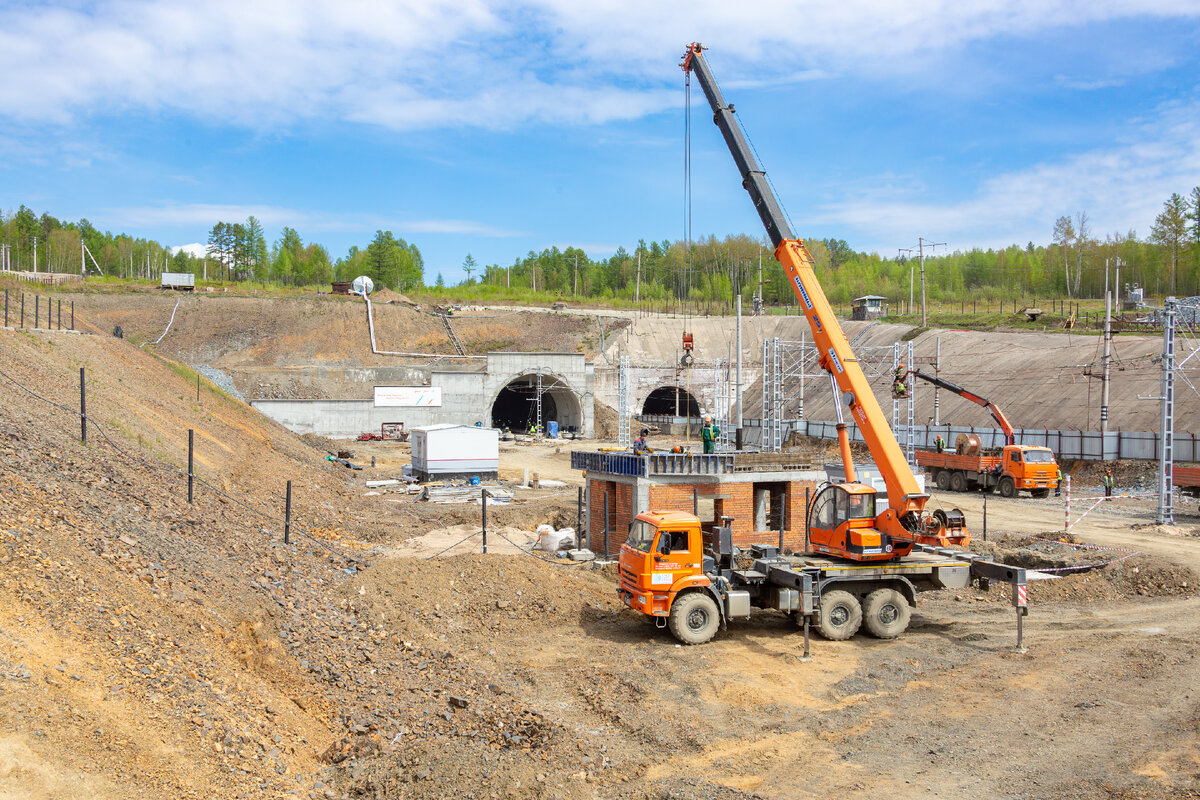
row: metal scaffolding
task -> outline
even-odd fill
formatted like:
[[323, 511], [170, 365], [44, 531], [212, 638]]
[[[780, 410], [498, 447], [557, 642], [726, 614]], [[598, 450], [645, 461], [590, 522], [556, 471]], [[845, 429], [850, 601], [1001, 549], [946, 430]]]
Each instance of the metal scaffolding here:
[[1176, 301], [1174, 297], [1165, 299], [1163, 313], [1164, 334], [1162, 363], [1161, 424], [1161, 437], [1159, 483], [1159, 506], [1156, 518], [1157, 524], [1173, 524], [1174, 409], [1175, 341]]
[[[815, 376], [819, 370], [817, 348], [803, 340], [797, 342], [776, 338], [762, 340], [762, 385], [763, 419], [762, 450], [776, 452], [781, 450], [785, 423], [805, 418], [803, 405], [807, 378]], [[891, 380], [900, 364], [900, 343], [888, 346], [862, 347], [856, 349], [855, 354], [867, 378]], [[915, 409], [910, 385], [906, 443], [909, 462], [915, 464]], [[900, 430], [900, 404], [898, 398], [893, 398], [893, 431]], [[915, 362], [910, 341], [907, 364], [910, 372]]]
[[631, 417], [632, 411], [629, 394], [630, 372], [630, 356], [621, 356], [619, 361], [618, 400], [617, 414], [618, 420], [618, 446], [624, 450], [630, 449], [632, 445], [631, 438]]

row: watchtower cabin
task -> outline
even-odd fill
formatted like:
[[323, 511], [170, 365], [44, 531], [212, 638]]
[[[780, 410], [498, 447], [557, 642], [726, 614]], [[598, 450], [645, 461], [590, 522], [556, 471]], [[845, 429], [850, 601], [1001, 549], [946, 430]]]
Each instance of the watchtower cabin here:
[[852, 299], [852, 320], [868, 320], [880, 318], [886, 316], [888, 306], [886, 297], [873, 295], [868, 295]]

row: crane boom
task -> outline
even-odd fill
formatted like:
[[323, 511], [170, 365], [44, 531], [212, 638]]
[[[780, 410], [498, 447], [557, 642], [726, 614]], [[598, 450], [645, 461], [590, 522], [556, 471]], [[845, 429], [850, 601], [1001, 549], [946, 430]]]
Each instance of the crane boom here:
[[913, 370], [913, 375], [938, 387], [943, 388], [985, 408], [998, 423], [1006, 438], [1006, 445], [1015, 445], [1015, 433], [1013, 427], [999, 408], [992, 402], [958, 385], [935, 376], [930, 375], [919, 370]]
[[[929, 496], [923, 493], [897, 442], [862, 369], [815, 275], [813, 259], [802, 241], [794, 237], [783, 213], [734, 115], [734, 107], [725, 101], [706, 61], [699, 43], [688, 46], [681, 68], [695, 75], [713, 111], [715, 123], [721, 132], [743, 179], [743, 186], [748, 192], [775, 248], [775, 256], [783, 267], [813, 333], [820, 366], [830, 373], [843, 396], [834, 402], [848, 404], [886, 485], [889, 507], [875, 518], [875, 529], [894, 539], [912, 541], [937, 526], [921, 516]], [[843, 457], [848, 457], [848, 446], [843, 440]], [[846, 463], [847, 475], [852, 475], [852, 464]]]

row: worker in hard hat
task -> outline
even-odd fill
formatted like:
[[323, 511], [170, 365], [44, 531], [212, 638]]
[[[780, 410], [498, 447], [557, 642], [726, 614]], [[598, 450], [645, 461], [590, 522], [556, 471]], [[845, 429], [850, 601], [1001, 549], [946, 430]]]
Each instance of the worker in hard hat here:
[[1115, 481], [1111, 469], [1105, 471], [1103, 479], [1103, 484], [1106, 498], [1111, 497], [1113, 490]]
[[712, 422], [712, 417], [706, 415], [704, 419], [704, 425], [701, 429], [701, 434], [703, 450], [703, 454], [713, 454], [715, 451], [715, 443], [716, 439], [719, 434], [719, 428]]
[[1056, 466], [1056, 482], [1054, 494], [1056, 497], [1061, 496], [1061, 488], [1063, 477], [1061, 466]]
[[908, 394], [907, 386], [905, 380], [907, 372], [903, 365], [896, 368], [892, 391], [894, 398], [901, 399], [906, 398]]
[[946, 443], [942, 436], [938, 434], [935, 439], [935, 446], [936, 452], [941, 453], [945, 451]]
[[634, 454], [651, 453], [651, 449], [647, 443], [646, 438], [650, 431], [646, 428], [643, 428], [640, 432], [639, 437], [633, 441], [633, 450]]

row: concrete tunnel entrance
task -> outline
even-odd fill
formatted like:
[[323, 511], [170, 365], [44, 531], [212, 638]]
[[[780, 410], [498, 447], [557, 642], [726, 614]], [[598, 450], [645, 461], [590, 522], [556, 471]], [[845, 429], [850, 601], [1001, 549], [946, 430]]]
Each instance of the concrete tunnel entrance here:
[[[491, 426], [518, 432], [527, 432], [537, 419], [537, 374], [522, 375], [509, 382], [497, 395], [491, 406]], [[542, 423], [545, 427], [549, 421], [556, 421], [561, 432], [577, 432], [583, 429], [582, 402], [557, 376], [542, 373]]]
[[700, 407], [695, 397], [686, 390], [678, 386], [664, 386], [655, 389], [648, 395], [643, 405], [642, 413], [647, 415], [700, 417]]

